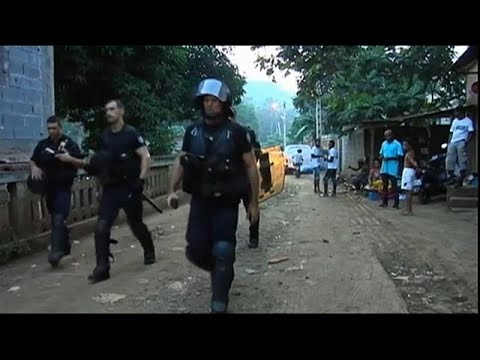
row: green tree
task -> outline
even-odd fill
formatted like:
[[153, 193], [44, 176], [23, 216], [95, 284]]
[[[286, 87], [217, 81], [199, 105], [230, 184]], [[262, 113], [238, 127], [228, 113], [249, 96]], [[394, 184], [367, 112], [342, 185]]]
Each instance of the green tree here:
[[222, 51], [213, 46], [55, 46], [55, 83], [56, 109], [58, 113], [63, 114], [70, 120], [83, 122], [89, 135], [88, 140], [89, 146], [93, 145], [98, 134], [105, 126], [103, 106], [108, 99], [119, 98], [125, 103], [127, 121], [138, 128], [145, 136], [150, 143], [150, 148], [153, 154], [167, 153], [173, 148], [175, 138], [173, 127], [177, 123], [186, 121], [195, 116], [192, 100], [196, 84], [206, 77], [218, 77], [227, 83], [232, 89], [234, 100], [238, 104], [243, 94], [244, 79]]
[[243, 102], [235, 107], [236, 113], [237, 113], [236, 117], [238, 122], [244, 126], [248, 126], [253, 129], [258, 137], [259, 129], [259, 122], [257, 116], [255, 107], [251, 103], [247, 102]]
[[[354, 124], [365, 119], [379, 119], [437, 109], [449, 105], [453, 99], [464, 99], [463, 84], [458, 75], [449, 70], [453, 62], [454, 46], [414, 46], [408, 47], [386, 46], [282, 46], [277, 56], [258, 60], [260, 67], [268, 73], [272, 73], [274, 68], [299, 71], [302, 75], [294, 105], [303, 112], [315, 105], [316, 96], [316, 85], [319, 84], [326, 113], [325, 129], [335, 131], [348, 124]], [[307, 121], [300, 117], [297, 121]]]

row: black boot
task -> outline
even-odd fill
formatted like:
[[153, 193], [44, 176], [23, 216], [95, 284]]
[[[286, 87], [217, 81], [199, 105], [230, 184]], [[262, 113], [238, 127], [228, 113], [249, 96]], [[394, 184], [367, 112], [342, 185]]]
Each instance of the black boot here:
[[110, 251], [110, 240], [111, 242], [109, 231], [107, 224], [104, 220], [99, 220], [95, 232], [95, 239], [96, 261], [96, 266], [92, 274], [88, 278], [92, 284], [109, 279], [110, 275], [110, 268], [109, 257], [111, 256]]
[[51, 236], [51, 249], [48, 255], [48, 261], [53, 268], [57, 267], [59, 263], [61, 258], [69, 254], [70, 254], [70, 247], [67, 228], [65, 224], [65, 219], [63, 215], [59, 214], [54, 214], [52, 224], [53, 224]]
[[256, 237], [250, 236], [249, 239], [248, 243], [248, 247], [252, 249], [257, 248], [258, 248], [259, 241], [258, 237]]
[[212, 252], [215, 259], [215, 263], [214, 268], [211, 274], [212, 290], [211, 313], [226, 313], [227, 311], [229, 300], [229, 293], [234, 276], [235, 245], [229, 242], [221, 241], [214, 244], [213, 250]]
[[[228, 297], [227, 295], [227, 299], [215, 300], [214, 299], [215, 296], [212, 296], [210, 311], [211, 314], [226, 314], [228, 309]], [[211, 281], [212, 293], [214, 293], [215, 286], [214, 283], [214, 275], [213, 270], [210, 274]]]
[[155, 250], [153, 242], [152, 236], [146, 225], [141, 221], [130, 222], [129, 224], [132, 231], [134, 235], [140, 243], [144, 251], [144, 264], [149, 265], [155, 263], [156, 259]]
[[156, 257], [154, 248], [150, 248], [152, 249], [144, 249], [144, 264], [146, 265], [150, 265], [155, 263], [156, 259]]
[[228, 305], [226, 303], [218, 301], [212, 301], [211, 306], [211, 313], [214, 314], [223, 314], [227, 313]]
[[88, 278], [91, 284], [92, 284], [106, 280], [110, 278], [110, 274], [109, 253], [107, 249], [107, 252], [102, 251], [100, 254], [97, 251], [96, 260], [96, 266], [93, 271], [93, 272]]

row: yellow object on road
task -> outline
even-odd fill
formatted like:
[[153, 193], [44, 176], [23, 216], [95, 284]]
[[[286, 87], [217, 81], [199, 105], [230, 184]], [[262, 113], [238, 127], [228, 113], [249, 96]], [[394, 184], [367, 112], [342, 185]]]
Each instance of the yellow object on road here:
[[285, 180], [285, 158], [280, 146], [271, 147], [262, 149], [262, 153], [259, 158], [258, 164], [260, 176], [259, 202], [262, 202], [282, 192], [284, 188]]

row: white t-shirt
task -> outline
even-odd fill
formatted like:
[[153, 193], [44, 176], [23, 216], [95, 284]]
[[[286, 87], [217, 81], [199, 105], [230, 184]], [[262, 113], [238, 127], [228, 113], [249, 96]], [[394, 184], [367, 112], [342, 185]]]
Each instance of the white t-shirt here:
[[297, 153], [293, 156], [293, 160], [294, 164], [302, 164], [303, 162], [303, 157], [302, 155]]
[[450, 131], [452, 135], [451, 143], [455, 143], [461, 141], [465, 141], [467, 138], [469, 132], [473, 132], [474, 131], [473, 124], [472, 120], [467, 117], [466, 117], [462, 119], [457, 119], [457, 118], [453, 120]]
[[[321, 164], [321, 159], [319, 158], [313, 158], [312, 157], [311, 162], [312, 167], [319, 167]], [[321, 154], [321, 149], [316, 147], [317, 146], [313, 146], [312, 149], [312, 155], [320, 156]]]
[[329, 161], [331, 157], [333, 157], [333, 161], [331, 162], [327, 162], [327, 168], [330, 169], [337, 169], [338, 167], [338, 153], [336, 149], [335, 148], [332, 148], [328, 150], [328, 155]]

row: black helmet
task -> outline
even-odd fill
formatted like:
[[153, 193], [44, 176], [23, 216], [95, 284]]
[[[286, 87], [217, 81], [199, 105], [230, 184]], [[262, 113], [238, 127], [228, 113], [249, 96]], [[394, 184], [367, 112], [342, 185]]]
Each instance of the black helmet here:
[[219, 80], [211, 78], [209, 78], [201, 81], [196, 91], [195, 96], [195, 107], [198, 109], [203, 109], [202, 100], [203, 96], [209, 95], [214, 96], [224, 103], [228, 109], [228, 116], [234, 117], [235, 113], [232, 107], [232, 98], [230, 90], [226, 84]]
[[42, 195], [46, 192], [47, 184], [47, 180], [45, 175], [44, 175], [39, 179], [33, 179], [30, 174], [27, 179], [27, 186], [32, 193]]

